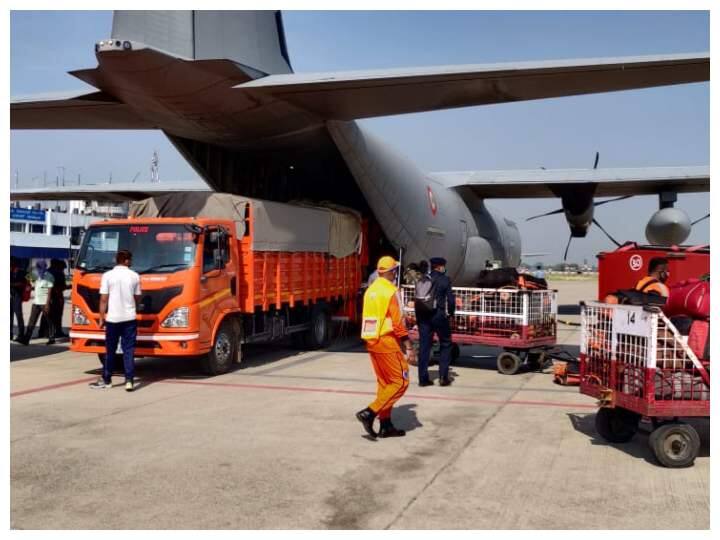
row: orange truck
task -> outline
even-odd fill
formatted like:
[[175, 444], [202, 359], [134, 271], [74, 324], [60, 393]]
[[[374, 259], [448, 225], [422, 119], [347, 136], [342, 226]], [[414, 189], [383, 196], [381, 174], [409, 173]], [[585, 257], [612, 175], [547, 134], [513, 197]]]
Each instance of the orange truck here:
[[329, 343], [333, 319], [355, 321], [361, 277], [362, 224], [359, 216], [351, 210], [290, 205], [218, 193], [165, 195], [131, 204], [128, 219], [101, 221], [88, 227], [74, 265], [70, 350], [97, 354], [104, 361], [105, 333], [98, 325], [99, 290], [102, 273], [112, 268], [118, 249], [129, 249], [133, 255], [132, 268], [140, 274], [142, 297], [138, 305], [138, 329], [136, 357], [200, 357], [206, 374], [221, 374], [242, 360], [242, 344], [273, 341], [287, 336], [309, 348], [322, 348]]

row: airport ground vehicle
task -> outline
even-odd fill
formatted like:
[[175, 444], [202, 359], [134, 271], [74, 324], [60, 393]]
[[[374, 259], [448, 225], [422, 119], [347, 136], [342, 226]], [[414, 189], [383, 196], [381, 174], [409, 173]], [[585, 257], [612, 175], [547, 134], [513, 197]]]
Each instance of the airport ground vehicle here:
[[92, 225], [85, 235], [73, 275], [72, 302], [71, 350], [104, 355], [104, 331], [97, 326], [101, 273], [113, 267], [117, 249], [129, 249], [133, 254], [133, 267], [141, 276], [142, 297], [138, 307], [138, 335], [137, 356], [201, 357], [207, 374], [221, 374], [242, 358], [242, 343], [272, 341], [289, 335], [308, 348], [319, 348], [329, 344], [332, 317], [354, 320], [360, 280], [361, 223], [358, 214], [314, 207], [303, 207], [217, 193], [166, 195], [131, 204], [129, 219], [104, 221]]
[[655, 257], [663, 257], [669, 260], [669, 278], [666, 284], [670, 286], [676, 283], [692, 278], [698, 278], [703, 275], [710, 272], [710, 247], [706, 245], [690, 246], [674, 246], [666, 247], [660, 246], [640, 245], [634, 242], [630, 242], [610, 252], [602, 252], [598, 254], [598, 299], [603, 300], [607, 295], [620, 289], [633, 288], [638, 281], [646, 275], [650, 260]]
[[654, 428], [649, 438], [650, 447], [659, 462], [666, 467], [683, 467], [692, 465], [700, 449], [700, 438], [693, 426], [678, 419], [682, 418], [710, 416], [710, 386], [709, 361], [700, 360], [674, 325], [658, 308], [589, 302], [581, 306], [580, 392], [599, 399], [599, 408], [596, 418], [596, 429], [601, 436], [610, 442], [619, 443], [630, 441], [638, 430], [640, 420], [644, 417], [651, 420]]
[[[493, 289], [454, 287], [456, 302], [456, 313], [450, 318], [453, 346], [453, 359], [459, 355], [459, 345], [482, 345], [500, 347], [504, 350], [497, 356], [497, 368], [500, 373], [511, 375], [517, 373], [524, 363], [535, 369], [544, 365], [547, 352], [556, 342], [557, 292], [552, 290], [526, 290], [512, 287]], [[418, 333], [414, 311], [414, 286], [402, 286], [402, 300], [411, 339], [418, 340]]]

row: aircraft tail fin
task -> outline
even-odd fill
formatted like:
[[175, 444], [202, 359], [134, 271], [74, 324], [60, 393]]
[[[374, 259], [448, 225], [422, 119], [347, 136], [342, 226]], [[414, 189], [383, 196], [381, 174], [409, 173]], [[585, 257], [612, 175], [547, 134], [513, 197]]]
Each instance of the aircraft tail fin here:
[[134, 40], [174, 55], [194, 60], [217, 59], [229, 59], [249, 69], [250, 75], [257, 78], [270, 74], [286, 74], [292, 72], [286, 45], [281, 13], [277, 11], [132, 11], [120, 10], [113, 13], [112, 37], [117, 39]]

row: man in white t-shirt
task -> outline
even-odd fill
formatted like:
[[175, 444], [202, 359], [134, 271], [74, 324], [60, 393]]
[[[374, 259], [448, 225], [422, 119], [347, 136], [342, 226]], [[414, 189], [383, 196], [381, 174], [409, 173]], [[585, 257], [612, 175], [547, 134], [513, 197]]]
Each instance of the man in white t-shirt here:
[[125, 389], [131, 392], [134, 388], [134, 353], [137, 334], [136, 305], [141, 296], [140, 278], [138, 274], [130, 269], [132, 254], [126, 250], [119, 250], [116, 256], [116, 267], [102, 275], [100, 290], [99, 323], [100, 327], [106, 326], [106, 354], [102, 378], [90, 385], [94, 389], [110, 388], [114, 359], [119, 340], [123, 353], [125, 380]]

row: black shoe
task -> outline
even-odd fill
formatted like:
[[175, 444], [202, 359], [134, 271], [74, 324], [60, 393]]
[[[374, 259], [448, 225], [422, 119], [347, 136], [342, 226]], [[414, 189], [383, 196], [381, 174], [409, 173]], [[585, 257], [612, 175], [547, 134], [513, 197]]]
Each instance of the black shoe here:
[[442, 386], [448, 386], [452, 384], [453, 380], [451, 377], [447, 377], [443, 378], [440, 378], [439, 385]]
[[55, 344], [55, 339], [51, 339], [47, 341], [46, 345], [51, 345]]
[[370, 408], [366, 408], [356, 413], [356, 417], [362, 424], [366, 432], [373, 438], [377, 438], [377, 434], [373, 428], [373, 424], [376, 414]]
[[88, 385], [92, 389], [108, 389], [112, 388], [112, 382], [106, 382], [101, 378], [96, 381]]
[[385, 421], [381, 421], [381, 425], [380, 430], [378, 435], [380, 438], [399, 437], [406, 436], [406, 431], [398, 429], [392, 424], [390, 420]]
[[29, 340], [24, 338], [19, 338], [15, 341], [18, 343], [22, 345], [27, 346], [29, 345]]
[[431, 380], [426, 380], [428, 381], [420, 381], [418, 384], [418, 386], [422, 387], [433, 386], [434, 384], [435, 383]]

